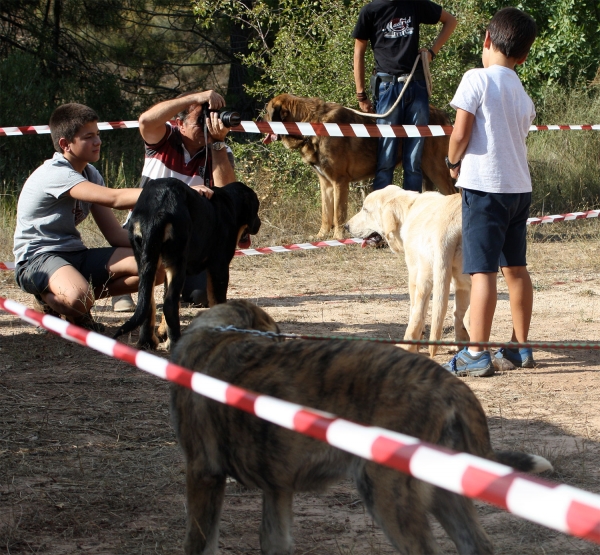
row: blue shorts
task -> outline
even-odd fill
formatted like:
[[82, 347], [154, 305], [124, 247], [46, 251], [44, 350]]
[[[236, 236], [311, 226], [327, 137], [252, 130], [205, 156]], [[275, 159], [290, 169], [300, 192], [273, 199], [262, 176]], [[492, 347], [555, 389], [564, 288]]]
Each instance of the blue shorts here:
[[499, 267], [526, 266], [526, 228], [531, 200], [531, 193], [490, 193], [474, 190], [462, 189], [463, 273], [468, 274], [497, 272]]
[[41, 299], [40, 295], [47, 290], [50, 278], [55, 271], [64, 266], [70, 265], [80, 272], [84, 277], [94, 288], [105, 285], [111, 279], [107, 268], [110, 258], [115, 251], [116, 247], [103, 247], [71, 252], [44, 252], [18, 265], [15, 271], [15, 278], [19, 287], [26, 292], [32, 294]]

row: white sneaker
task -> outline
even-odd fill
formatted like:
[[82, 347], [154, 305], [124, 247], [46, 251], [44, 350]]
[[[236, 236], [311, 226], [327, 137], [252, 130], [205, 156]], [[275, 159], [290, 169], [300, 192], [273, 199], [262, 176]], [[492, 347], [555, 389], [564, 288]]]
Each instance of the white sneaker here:
[[130, 294], [115, 296], [112, 297], [112, 308], [114, 312], [131, 312], [135, 311], [136, 306]]

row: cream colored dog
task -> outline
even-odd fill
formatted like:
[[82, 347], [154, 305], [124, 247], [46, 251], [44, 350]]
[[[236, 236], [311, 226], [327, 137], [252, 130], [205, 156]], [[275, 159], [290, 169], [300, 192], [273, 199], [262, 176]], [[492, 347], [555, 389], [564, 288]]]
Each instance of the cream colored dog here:
[[[436, 192], [417, 193], [404, 190], [396, 185], [390, 185], [383, 189], [372, 192], [365, 199], [362, 210], [348, 221], [345, 227], [354, 236], [362, 237], [367, 244], [375, 245], [385, 239], [394, 253], [399, 254], [404, 250], [409, 277], [410, 315], [404, 339], [416, 340], [421, 339], [430, 296], [433, 292], [430, 340], [437, 340], [441, 338], [444, 318], [447, 310], [451, 279], [454, 281], [455, 297], [454, 323], [456, 341], [465, 341], [470, 338], [464, 322], [469, 303], [471, 277], [462, 273], [462, 223], [460, 194], [444, 196]], [[431, 357], [435, 356], [438, 347], [431, 345], [429, 350]], [[410, 346], [408, 350], [417, 351], [417, 346]]]

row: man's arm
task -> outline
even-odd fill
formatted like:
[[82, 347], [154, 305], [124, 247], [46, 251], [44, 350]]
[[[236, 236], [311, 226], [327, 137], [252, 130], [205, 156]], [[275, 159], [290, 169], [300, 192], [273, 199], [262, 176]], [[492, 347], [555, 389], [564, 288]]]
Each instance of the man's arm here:
[[109, 208], [120, 209], [129, 209], [134, 207], [142, 191], [140, 188], [113, 189], [92, 183], [88, 181], [84, 181], [79, 183], [70, 189], [67, 194], [71, 197], [78, 200], [95, 204]]
[[116, 247], [131, 247], [127, 230], [123, 228], [111, 210], [112, 209], [95, 204], [90, 209], [93, 216], [100, 230], [111, 246]]
[[207, 120], [207, 129], [210, 135], [207, 148], [211, 149], [210, 153], [212, 157], [212, 172], [213, 182], [215, 187], [222, 187], [237, 180], [234, 169], [229, 159], [227, 149], [213, 150], [210, 145], [214, 142], [219, 142], [224, 140], [229, 131], [223, 124], [217, 113], [211, 112], [210, 116]]
[[[455, 122], [449, 143], [448, 159], [450, 163], [454, 164], [458, 162], [462, 159], [469, 143], [475, 118], [474, 114], [458, 108]], [[451, 176], [456, 179], [459, 176], [460, 166], [450, 171]]]
[[440, 50], [450, 37], [454, 31], [457, 25], [457, 18], [442, 8], [442, 12], [439, 20], [442, 24], [442, 28], [430, 48], [437, 55]]
[[[367, 94], [365, 87], [365, 55], [368, 44], [368, 40], [355, 39], [354, 58], [354, 76], [357, 98], [363, 93]], [[372, 104], [367, 95], [366, 100], [359, 100], [359, 106], [362, 112], [373, 112]]]
[[178, 113], [184, 110], [192, 104], [197, 104], [201, 105], [208, 102], [210, 110], [217, 110], [225, 107], [225, 101], [222, 96], [211, 90], [203, 92], [194, 93], [170, 100], [159, 103], [149, 109], [140, 116], [139, 121], [139, 127], [142, 137], [146, 143], [151, 145], [159, 143], [166, 133], [166, 128], [165, 124], [176, 117]]

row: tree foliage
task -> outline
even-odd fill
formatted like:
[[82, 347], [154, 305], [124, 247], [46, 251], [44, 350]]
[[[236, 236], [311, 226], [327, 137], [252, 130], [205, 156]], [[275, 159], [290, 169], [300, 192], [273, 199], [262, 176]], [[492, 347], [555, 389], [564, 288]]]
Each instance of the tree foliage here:
[[[309, 96], [317, 96], [346, 104], [355, 102], [352, 75], [353, 40], [351, 34], [361, 7], [365, 4], [365, 0], [327, 0], [307, 2], [299, 0], [195, 0], [195, 12], [205, 21], [218, 17], [235, 20], [249, 31], [249, 53], [242, 56], [244, 64], [255, 73], [255, 79], [247, 85], [250, 92], [259, 97], [266, 98], [283, 91]], [[596, 40], [599, 29], [599, 5], [591, 0], [523, 0], [507, 3], [528, 11], [538, 23], [539, 34], [526, 64], [518, 70], [530, 94], [539, 98], [548, 81], [567, 87], [594, 77], [600, 55], [600, 42]], [[444, 8], [458, 17], [458, 28], [431, 67], [436, 88], [434, 101], [445, 105], [465, 71], [480, 64], [481, 49], [486, 24], [497, 10], [508, 5], [504, 0], [448, 0], [442, 2]], [[440, 27], [422, 26], [422, 45], [430, 44]]]

